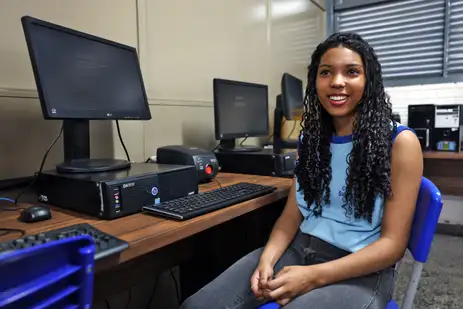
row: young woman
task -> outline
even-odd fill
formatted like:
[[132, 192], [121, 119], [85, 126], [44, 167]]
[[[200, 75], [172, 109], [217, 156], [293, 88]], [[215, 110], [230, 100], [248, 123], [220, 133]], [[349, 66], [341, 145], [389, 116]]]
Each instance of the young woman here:
[[275, 225], [266, 246], [243, 257], [218, 277], [184, 302], [181, 309], [253, 309], [272, 299], [287, 309], [384, 309], [393, 292], [395, 275], [394, 265], [405, 253], [423, 168], [421, 147], [414, 133], [406, 127], [392, 121], [391, 104], [383, 86], [380, 64], [372, 48], [358, 35], [350, 33], [336, 33], [319, 45], [313, 54], [309, 68], [297, 168], [285, 209]]

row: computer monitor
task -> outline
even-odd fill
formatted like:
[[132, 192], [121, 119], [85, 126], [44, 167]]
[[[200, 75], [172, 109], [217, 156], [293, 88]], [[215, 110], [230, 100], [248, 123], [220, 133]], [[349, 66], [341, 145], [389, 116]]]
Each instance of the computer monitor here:
[[302, 80], [288, 73], [284, 73], [281, 80], [282, 100], [282, 104], [283, 114], [286, 120], [294, 120], [300, 118], [303, 111], [303, 84]]
[[[286, 120], [291, 120], [293, 121], [300, 120], [304, 109], [303, 100], [303, 81], [288, 73], [283, 73], [281, 80], [281, 94], [278, 94], [276, 98], [276, 106], [274, 111], [273, 140], [273, 148], [275, 153], [280, 153], [284, 149], [297, 149], [298, 145], [298, 140], [283, 139], [282, 134], [282, 128]], [[294, 130], [296, 127], [296, 123], [294, 123]]]
[[56, 166], [59, 172], [101, 172], [129, 168], [131, 163], [126, 160], [104, 159], [90, 159], [90, 148], [89, 120], [150, 120], [151, 116], [136, 49], [128, 46], [54, 24], [25, 15], [21, 20], [44, 118], [48, 119], [63, 120], [64, 162]]
[[218, 149], [221, 151], [260, 151], [262, 147], [254, 145], [235, 145], [235, 138], [266, 136], [269, 132], [268, 107], [268, 86], [266, 85], [215, 78], [213, 81], [214, 105], [215, 133], [216, 140], [220, 140], [220, 145]]

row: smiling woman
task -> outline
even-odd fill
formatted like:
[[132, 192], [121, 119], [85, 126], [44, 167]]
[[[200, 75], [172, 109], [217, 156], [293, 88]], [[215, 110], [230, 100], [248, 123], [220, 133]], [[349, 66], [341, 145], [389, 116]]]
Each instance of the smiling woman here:
[[335, 309], [384, 309], [389, 301], [394, 287], [395, 274], [394, 265], [403, 256], [407, 243], [423, 169], [421, 147], [414, 133], [406, 127], [392, 120], [390, 101], [384, 90], [381, 74], [381, 67], [373, 50], [359, 35], [352, 33], [335, 33], [314, 50], [309, 67], [300, 143], [294, 181], [284, 210], [274, 227], [266, 246], [245, 256], [182, 304], [182, 309], [217, 308], [254, 309], [263, 303], [273, 300], [287, 309], [304, 309], [308, 308]]
[[322, 56], [318, 71], [319, 76], [317, 79], [318, 96], [321, 104], [330, 115], [337, 116], [348, 116], [352, 117], [354, 114], [354, 110], [362, 98], [365, 82], [365, 76], [361, 56], [355, 52], [345, 47], [331, 48]]

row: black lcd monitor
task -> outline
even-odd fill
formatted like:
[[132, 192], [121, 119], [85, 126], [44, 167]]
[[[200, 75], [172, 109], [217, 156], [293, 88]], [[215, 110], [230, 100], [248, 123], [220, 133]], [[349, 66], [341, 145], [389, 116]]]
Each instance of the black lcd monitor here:
[[302, 80], [288, 73], [284, 73], [281, 80], [282, 102], [283, 116], [288, 120], [294, 120], [300, 118], [303, 111], [303, 84]]
[[216, 140], [220, 140], [219, 151], [258, 151], [262, 149], [260, 146], [252, 145], [235, 145], [235, 139], [242, 138], [264, 136], [269, 134], [268, 103], [268, 85], [215, 78], [213, 81], [214, 105], [215, 133]]
[[64, 162], [58, 165], [57, 170], [61, 172], [74, 172], [78, 173], [107, 171], [128, 168], [131, 164], [126, 160], [104, 159], [90, 159], [90, 148], [89, 120], [150, 120], [151, 115], [137, 53], [135, 48], [28, 16], [21, 19], [44, 119], [63, 120], [64, 148]]

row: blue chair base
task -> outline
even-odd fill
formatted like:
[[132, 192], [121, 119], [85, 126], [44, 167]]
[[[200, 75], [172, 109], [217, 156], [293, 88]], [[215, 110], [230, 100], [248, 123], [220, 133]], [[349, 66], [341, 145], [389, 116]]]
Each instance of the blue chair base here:
[[396, 303], [395, 301], [391, 300], [387, 306], [386, 309], [399, 309], [399, 307]]

